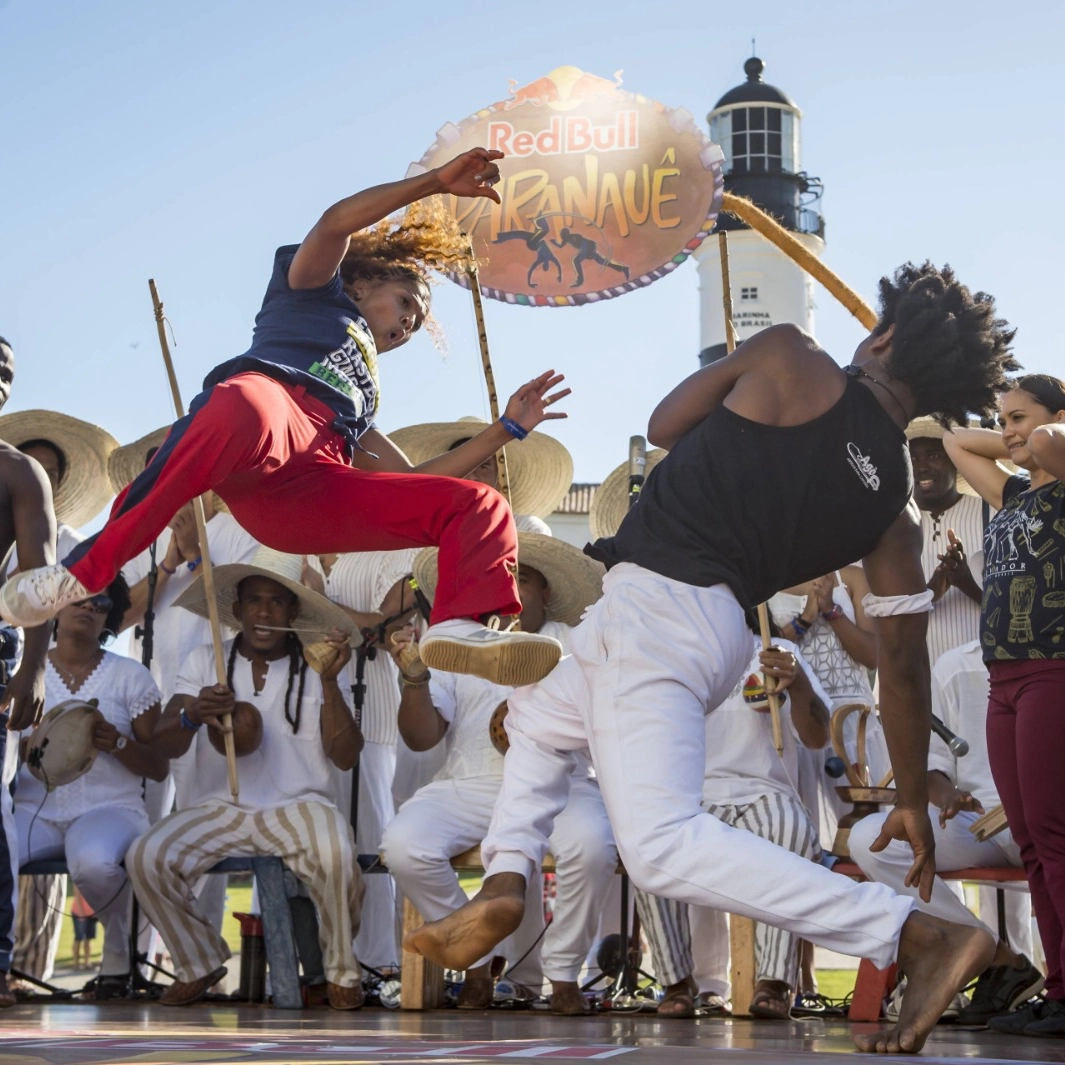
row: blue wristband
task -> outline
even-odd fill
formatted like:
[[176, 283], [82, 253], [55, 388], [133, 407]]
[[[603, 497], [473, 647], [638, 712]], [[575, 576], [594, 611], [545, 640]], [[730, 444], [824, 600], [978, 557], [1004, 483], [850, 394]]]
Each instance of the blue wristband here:
[[193, 560], [187, 563], [187, 567], [190, 572], [192, 572], [201, 564], [202, 560], [202, 555]]
[[202, 722], [199, 724], [194, 724], [183, 709], [180, 713], [180, 725], [183, 730], [194, 731], [198, 731], [202, 726]]
[[500, 418], [500, 422], [507, 432], [519, 441], [523, 440], [527, 437], [528, 433], [519, 423], [505, 416]]

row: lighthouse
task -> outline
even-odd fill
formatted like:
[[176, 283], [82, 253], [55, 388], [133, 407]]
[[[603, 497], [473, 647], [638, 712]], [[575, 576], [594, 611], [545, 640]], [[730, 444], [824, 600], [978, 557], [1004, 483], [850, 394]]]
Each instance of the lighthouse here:
[[[801, 111], [786, 93], [762, 80], [766, 64], [758, 57], [750, 57], [744, 65], [747, 81], [725, 93], [708, 114], [710, 137], [724, 152], [724, 182], [726, 191], [752, 199], [820, 258], [824, 247], [824, 221], [819, 209], [823, 185], [801, 168]], [[813, 281], [803, 270], [768, 241], [731, 215], [721, 214], [713, 233], [696, 252], [700, 290], [700, 363], [704, 366], [726, 355], [726, 343], [718, 233], [727, 231], [733, 316], [738, 343], [770, 325], [791, 322], [812, 333], [814, 304]]]

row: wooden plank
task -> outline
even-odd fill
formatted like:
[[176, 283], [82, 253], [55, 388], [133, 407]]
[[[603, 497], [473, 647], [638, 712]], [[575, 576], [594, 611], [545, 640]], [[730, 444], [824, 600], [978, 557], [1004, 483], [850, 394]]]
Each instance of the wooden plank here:
[[748, 918], [730, 914], [729, 923], [730, 935], [732, 1002], [732, 1016], [749, 1016], [750, 1004], [754, 991], [757, 968], [755, 950], [755, 922]]
[[[443, 968], [421, 955], [405, 952], [401, 969], [401, 1010], [422, 1010], [439, 1008], [443, 1003], [444, 995]], [[409, 899], [404, 898], [403, 917], [403, 937], [420, 927], [424, 922], [421, 916]]]

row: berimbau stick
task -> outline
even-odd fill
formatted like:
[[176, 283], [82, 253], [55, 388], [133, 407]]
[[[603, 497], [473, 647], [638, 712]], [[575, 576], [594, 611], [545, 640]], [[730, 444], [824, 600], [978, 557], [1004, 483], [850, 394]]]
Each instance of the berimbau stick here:
[[[718, 234], [723, 292], [722, 296], [725, 322], [727, 353], [731, 354], [736, 348], [736, 336], [732, 318], [732, 304], [727, 241], [727, 233], [723, 230]], [[773, 742], [779, 756], [783, 757], [783, 742], [780, 715], [780, 701], [778, 693], [770, 688], [773, 678], [765, 677], [765, 684], [770, 713]], [[771, 644], [768, 615], [768, 611], [765, 603], [761, 603], [756, 607], [763, 650], [767, 650]]]
[[[213, 569], [209, 553], [205, 515], [202, 497], [197, 497], [192, 501], [200, 547], [204, 588], [213, 645], [217, 682], [221, 687], [227, 687], [226, 664], [222, 646], [221, 628], [215, 591]], [[166, 335], [163, 305], [158, 295], [154, 279], [150, 279], [149, 284], [162, 354], [165, 364], [177, 418], [183, 418], [185, 413]], [[222, 718], [229, 787], [234, 803], [239, 799], [239, 786], [231, 714], [225, 714]]]
[[[469, 257], [467, 271], [473, 305], [484, 374], [490, 407], [492, 423], [499, 421], [500, 415], [498, 398], [491, 361], [479, 281], [479, 270], [471, 238], [467, 235]], [[510, 504], [511, 501], [509, 478], [505, 450], [501, 447], [496, 453], [498, 480], [498, 489]]]

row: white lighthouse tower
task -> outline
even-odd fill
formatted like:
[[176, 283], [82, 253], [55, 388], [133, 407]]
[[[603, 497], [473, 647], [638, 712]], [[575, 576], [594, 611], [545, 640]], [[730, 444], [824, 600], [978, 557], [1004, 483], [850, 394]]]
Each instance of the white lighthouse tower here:
[[[785, 93], [763, 81], [764, 62], [753, 56], [743, 65], [748, 81], [724, 94], [708, 115], [711, 139], [724, 150], [725, 190], [748, 197], [795, 235], [818, 258], [824, 249], [824, 222], [820, 213], [821, 181], [806, 174], [801, 168], [801, 111]], [[778, 249], [731, 215], [721, 214], [714, 232], [727, 231], [734, 324], [739, 342], [773, 324], [789, 322], [813, 332], [813, 280]], [[712, 234], [695, 253], [700, 283], [700, 364], [705, 365], [726, 355], [725, 329], [718, 239]]]

